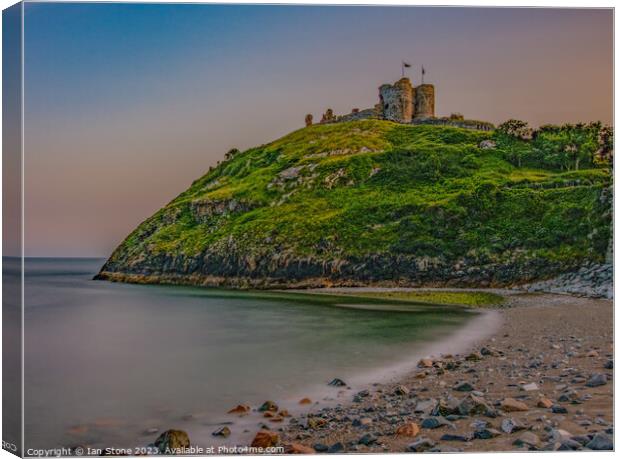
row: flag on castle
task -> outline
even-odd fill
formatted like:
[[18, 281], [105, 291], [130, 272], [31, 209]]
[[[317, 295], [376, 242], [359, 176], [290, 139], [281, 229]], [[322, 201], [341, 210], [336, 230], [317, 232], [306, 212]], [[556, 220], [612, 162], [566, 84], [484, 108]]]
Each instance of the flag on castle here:
[[421, 77], [422, 83], [423, 85], [424, 81], [425, 70], [423, 66], [421, 66], [421, 71], [422, 79]]
[[404, 77], [404, 69], [406, 68], [410, 68], [411, 66], [411, 64], [404, 61], [402, 61], [402, 65], [401, 69], [402, 77]]

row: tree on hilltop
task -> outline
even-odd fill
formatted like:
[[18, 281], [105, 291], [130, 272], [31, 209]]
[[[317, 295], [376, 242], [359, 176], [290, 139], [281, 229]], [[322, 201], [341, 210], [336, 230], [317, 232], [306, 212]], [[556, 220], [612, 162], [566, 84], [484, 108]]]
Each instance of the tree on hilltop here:
[[495, 130], [501, 135], [505, 135], [505, 136], [520, 140], [528, 140], [532, 138], [532, 130], [529, 126], [527, 122], [520, 120], [515, 119], [511, 119], [499, 125]]

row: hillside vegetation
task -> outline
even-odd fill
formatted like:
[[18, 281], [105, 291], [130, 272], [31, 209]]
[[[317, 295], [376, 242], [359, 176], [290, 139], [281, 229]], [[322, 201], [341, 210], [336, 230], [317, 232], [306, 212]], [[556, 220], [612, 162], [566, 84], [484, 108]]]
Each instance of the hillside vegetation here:
[[193, 183], [187, 190], [135, 229], [110, 257], [98, 277], [111, 280], [247, 287], [282, 287], [385, 284], [412, 285], [503, 285], [547, 277], [591, 261], [602, 262], [608, 245], [611, 217], [611, 174], [607, 165], [598, 161], [590, 143], [597, 141], [592, 133], [576, 147], [583, 157], [577, 164], [572, 155], [559, 162], [555, 156], [575, 153], [561, 134], [550, 129], [533, 139], [505, 127], [491, 133], [443, 126], [403, 125], [385, 121], [368, 120], [306, 127], [273, 142], [242, 152], [231, 150], [225, 160]]

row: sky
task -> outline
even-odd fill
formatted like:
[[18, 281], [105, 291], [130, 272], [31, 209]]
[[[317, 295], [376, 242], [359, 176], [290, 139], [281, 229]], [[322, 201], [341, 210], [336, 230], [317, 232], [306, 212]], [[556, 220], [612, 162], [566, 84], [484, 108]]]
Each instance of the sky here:
[[599, 120], [611, 124], [613, 113], [613, 16], [611, 10], [522, 9], [399, 7], [340, 7], [232, 5], [26, 3], [24, 21], [24, 83], [25, 251], [27, 256], [108, 256], [133, 228], [189, 186], [234, 147], [244, 149], [273, 140], [303, 126], [305, 114], [312, 113], [317, 120], [328, 106], [341, 114], [376, 104], [379, 85], [399, 79], [402, 59], [414, 64], [408, 75], [418, 85], [421, 64], [426, 68], [425, 81], [436, 86], [436, 114], [462, 113], [466, 117], [499, 123], [509, 118], [527, 119], [532, 125]]

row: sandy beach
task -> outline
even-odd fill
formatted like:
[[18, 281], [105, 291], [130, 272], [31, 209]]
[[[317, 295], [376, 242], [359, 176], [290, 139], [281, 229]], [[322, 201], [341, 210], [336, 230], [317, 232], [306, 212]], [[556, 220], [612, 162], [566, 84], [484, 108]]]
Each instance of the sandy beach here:
[[[613, 302], [605, 299], [592, 299], [553, 294], [527, 294], [504, 290], [507, 302], [497, 309], [502, 321], [496, 332], [474, 343], [468, 351], [458, 354], [437, 353], [412, 364], [406, 375], [391, 383], [375, 384], [363, 390], [341, 387], [338, 405], [313, 410], [309, 404], [307, 414], [286, 418], [284, 423], [273, 423], [264, 418], [264, 429], [274, 433], [266, 444], [276, 440], [290, 452], [396, 452], [419, 451], [484, 451], [610, 449], [613, 445]], [[249, 415], [262, 416], [263, 412]]]

